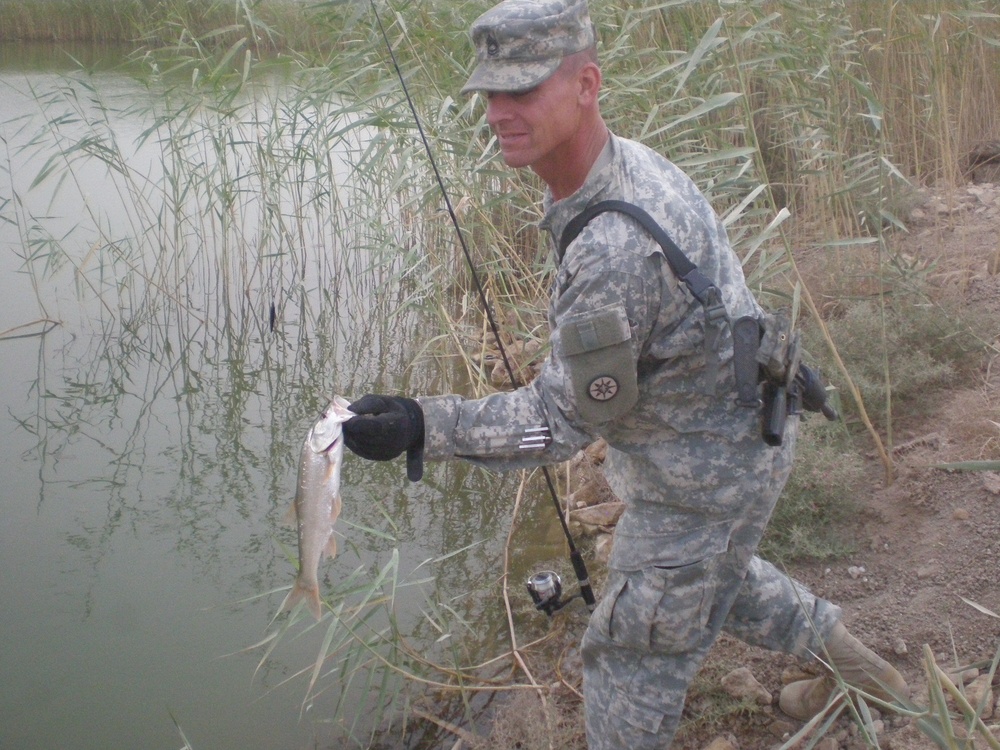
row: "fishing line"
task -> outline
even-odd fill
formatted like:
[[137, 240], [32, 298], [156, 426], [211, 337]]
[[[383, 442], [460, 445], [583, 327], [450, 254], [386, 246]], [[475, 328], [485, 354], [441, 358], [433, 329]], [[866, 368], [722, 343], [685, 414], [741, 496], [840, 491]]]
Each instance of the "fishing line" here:
[[[491, 331], [497, 344], [504, 366], [514, 389], [522, 386], [514, 372], [500, 336], [499, 328], [477, 271], [435, 158], [391, 43], [376, 7], [375, 0], [370, 0], [371, 8], [413, 118], [452, 224], [456, 231], [460, 245], [486, 316]], [[542, 465], [541, 470], [555, 507], [557, 516], [568, 544], [570, 559], [580, 587], [580, 593], [589, 610], [593, 610], [596, 602], [584, 561], [575, 544], [560, 505], [554, 483], [547, 468]]]

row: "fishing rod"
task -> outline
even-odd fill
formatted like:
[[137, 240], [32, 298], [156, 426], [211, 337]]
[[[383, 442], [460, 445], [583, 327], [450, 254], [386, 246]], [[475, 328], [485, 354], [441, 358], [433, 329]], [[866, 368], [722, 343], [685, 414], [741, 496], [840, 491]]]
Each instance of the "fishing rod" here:
[[[371, 8], [400, 84], [443, 199], [451, 222], [455, 229], [461, 248], [505, 368], [513, 388], [520, 388], [521, 384], [514, 371], [500, 336], [500, 331], [479, 276], [426, 134], [385, 28], [376, 7], [375, 0], [370, 0]], [[561, 507], [555, 486], [547, 467], [541, 466], [542, 472], [568, 545], [570, 560], [577, 578], [581, 597], [590, 611], [594, 609], [596, 602], [584, 560], [576, 546]], [[550, 615], [570, 601], [573, 597], [561, 601], [561, 583], [557, 574], [551, 571], [544, 571], [531, 577], [526, 584], [537, 608]]]

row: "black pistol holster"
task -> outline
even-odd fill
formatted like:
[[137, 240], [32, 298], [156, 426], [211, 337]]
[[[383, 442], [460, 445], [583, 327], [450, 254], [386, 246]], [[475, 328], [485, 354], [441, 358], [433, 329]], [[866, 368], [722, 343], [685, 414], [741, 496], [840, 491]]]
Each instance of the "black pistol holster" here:
[[788, 414], [798, 415], [804, 411], [820, 411], [830, 421], [838, 419], [837, 411], [827, 402], [827, 394], [818, 373], [801, 361], [801, 345], [799, 333], [793, 329], [790, 316], [782, 311], [774, 313], [763, 313], [763, 317], [743, 316], [733, 323], [734, 363], [738, 405], [761, 410], [761, 431], [764, 441], [771, 446], [782, 445]]

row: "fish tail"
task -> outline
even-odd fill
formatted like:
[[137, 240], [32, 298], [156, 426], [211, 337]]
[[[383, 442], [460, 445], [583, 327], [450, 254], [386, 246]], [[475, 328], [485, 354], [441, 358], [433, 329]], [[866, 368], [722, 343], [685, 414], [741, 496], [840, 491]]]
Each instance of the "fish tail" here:
[[317, 620], [320, 620], [322, 616], [322, 608], [319, 594], [318, 585], [306, 583], [297, 577], [292, 589], [284, 601], [281, 608], [280, 612], [288, 612], [295, 608], [296, 605], [305, 600], [307, 607]]

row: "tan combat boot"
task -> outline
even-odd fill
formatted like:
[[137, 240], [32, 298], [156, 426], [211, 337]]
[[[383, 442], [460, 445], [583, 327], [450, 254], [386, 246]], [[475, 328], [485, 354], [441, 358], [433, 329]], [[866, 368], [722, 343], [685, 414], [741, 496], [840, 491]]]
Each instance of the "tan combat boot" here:
[[[844, 682], [880, 699], [888, 702], [909, 697], [909, 687], [897, 670], [851, 635], [843, 624], [838, 621], [825, 644], [827, 654], [818, 654], [824, 661], [829, 660]], [[806, 722], [825, 708], [838, 684], [836, 678], [831, 674], [812, 679], [794, 682], [782, 688], [779, 699], [779, 706], [785, 714]]]

